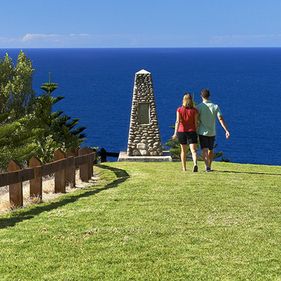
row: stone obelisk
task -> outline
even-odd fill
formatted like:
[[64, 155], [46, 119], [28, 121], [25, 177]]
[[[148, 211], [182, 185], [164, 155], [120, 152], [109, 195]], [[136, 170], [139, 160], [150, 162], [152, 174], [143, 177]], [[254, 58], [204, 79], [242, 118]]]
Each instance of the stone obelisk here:
[[154, 94], [153, 86], [152, 77], [151, 73], [145, 70], [141, 70], [135, 74], [135, 76], [130, 121], [129, 135], [128, 139], [127, 156], [162, 156], [162, 149], [159, 129]]

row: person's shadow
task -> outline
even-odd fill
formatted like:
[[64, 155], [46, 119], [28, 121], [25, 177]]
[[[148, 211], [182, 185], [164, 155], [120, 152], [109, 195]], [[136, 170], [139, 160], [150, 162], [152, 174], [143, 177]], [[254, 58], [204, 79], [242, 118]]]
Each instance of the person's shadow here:
[[111, 171], [116, 175], [117, 179], [107, 184], [101, 188], [86, 191], [77, 195], [73, 194], [68, 196], [68, 197], [63, 199], [56, 202], [52, 202], [48, 204], [43, 206], [38, 205], [29, 210], [12, 213], [10, 217], [6, 218], [0, 218], [0, 229], [8, 227], [12, 227], [16, 225], [16, 224], [25, 220], [31, 219], [37, 215], [43, 212], [52, 210], [63, 206], [67, 204], [72, 203], [78, 200], [78, 199], [88, 197], [99, 193], [106, 190], [117, 187], [117, 186], [125, 181], [129, 178], [129, 174], [124, 170], [117, 168], [111, 167], [104, 165], [97, 165], [98, 167], [103, 169], [107, 169]]
[[225, 170], [213, 170], [217, 173], [227, 173], [242, 174], [257, 175], [261, 175], [276, 176], [281, 176], [281, 174], [277, 173], [273, 173], [257, 172], [254, 171], [250, 172], [239, 171]]

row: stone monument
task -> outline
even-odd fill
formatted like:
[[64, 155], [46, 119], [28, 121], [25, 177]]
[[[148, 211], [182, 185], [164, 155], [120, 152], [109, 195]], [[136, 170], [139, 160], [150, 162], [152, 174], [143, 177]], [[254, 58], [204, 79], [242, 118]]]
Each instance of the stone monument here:
[[145, 70], [140, 70], [135, 75], [130, 121], [129, 134], [128, 140], [127, 153], [123, 152], [120, 152], [118, 161], [171, 161], [171, 156], [163, 156], [160, 134], [157, 117], [153, 86], [151, 73]]

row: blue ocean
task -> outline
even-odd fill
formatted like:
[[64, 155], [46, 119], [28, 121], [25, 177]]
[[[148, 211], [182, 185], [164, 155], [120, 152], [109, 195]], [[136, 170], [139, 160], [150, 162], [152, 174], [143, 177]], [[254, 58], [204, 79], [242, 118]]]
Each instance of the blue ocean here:
[[[280, 101], [281, 93], [281, 48], [188, 48], [162, 49], [154, 48], [152, 49], [29, 49], [23, 50], [32, 61], [35, 70], [34, 75], [34, 89], [39, 95], [41, 83], [48, 81], [49, 71], [51, 75], [51, 80], [59, 84], [59, 88], [53, 95], [61, 95], [66, 98], [57, 104], [55, 110], [62, 110], [71, 117], [80, 118], [80, 126], [86, 126], [87, 139], [85, 144], [98, 147], [103, 147], [109, 151], [116, 152], [126, 150], [134, 79], [135, 73], [141, 69], [145, 69], [152, 73], [161, 137], [163, 144], [169, 139], [173, 132], [171, 128], [175, 121], [176, 108], [181, 105], [182, 96], [185, 91], [193, 92], [196, 103], [200, 102], [199, 92], [203, 88], [209, 88], [211, 92], [211, 100], [219, 105], [231, 132], [231, 139], [226, 142], [223, 129], [218, 124], [217, 131], [217, 151], [223, 151], [224, 157], [232, 162], [281, 165], [281, 105]], [[1, 58], [7, 51], [14, 60], [20, 50], [14, 49], [5, 50], [1, 49]]]

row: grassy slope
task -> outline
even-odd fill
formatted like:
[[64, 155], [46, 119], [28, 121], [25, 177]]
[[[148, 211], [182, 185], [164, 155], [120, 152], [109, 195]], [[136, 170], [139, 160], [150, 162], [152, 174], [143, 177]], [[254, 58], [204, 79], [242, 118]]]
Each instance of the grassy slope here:
[[98, 169], [103, 179], [99, 186], [66, 195], [53, 203], [39, 205], [0, 217], [0, 280], [281, 280], [281, 167], [262, 166], [215, 163], [215, 172], [194, 174], [190, 172], [181, 172], [179, 163], [110, 163]]

